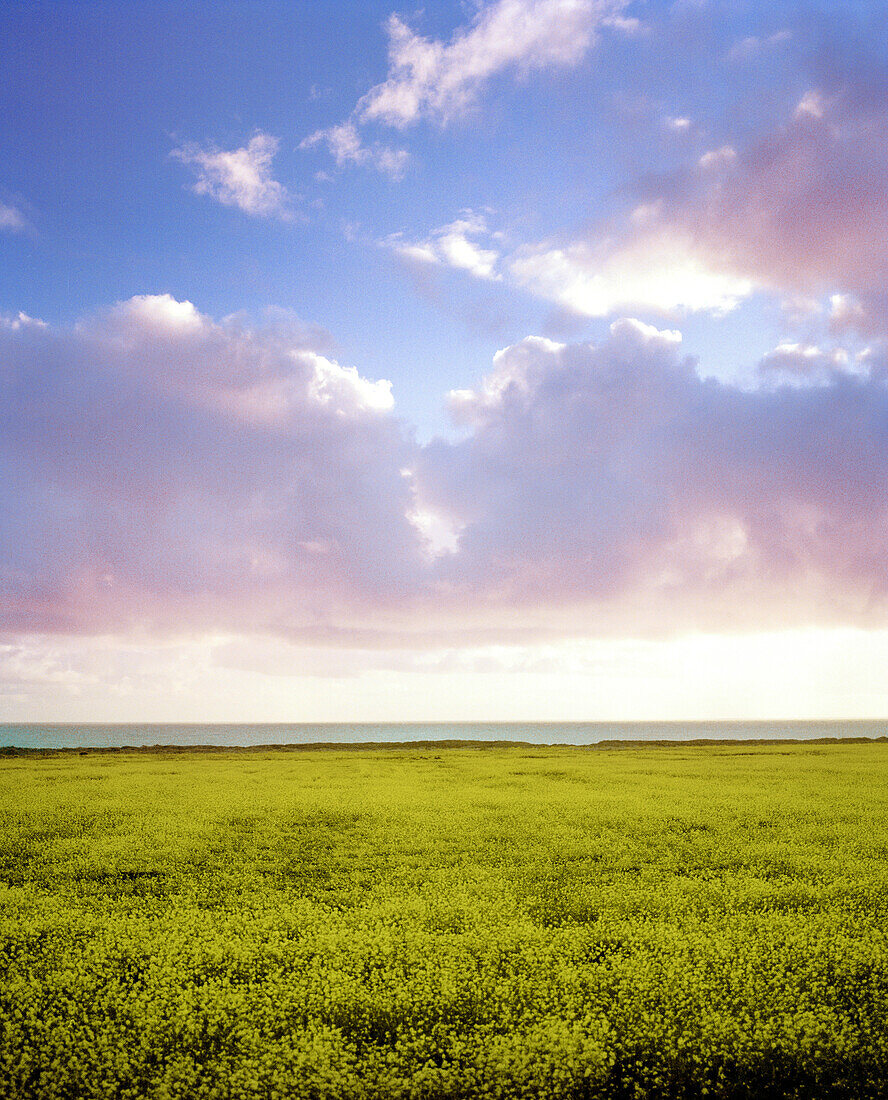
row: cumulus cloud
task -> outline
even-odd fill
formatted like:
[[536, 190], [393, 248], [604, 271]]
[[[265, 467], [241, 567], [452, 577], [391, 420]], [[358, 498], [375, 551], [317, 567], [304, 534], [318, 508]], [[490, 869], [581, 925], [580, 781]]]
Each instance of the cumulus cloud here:
[[837, 325], [888, 335], [888, 241], [879, 228], [888, 222], [888, 76], [879, 81], [865, 70], [858, 80], [848, 61], [845, 70], [821, 74], [821, 83], [808, 89], [778, 126], [762, 136], [708, 150], [683, 169], [639, 181], [634, 204], [623, 214], [590, 225], [581, 232], [523, 245], [500, 264], [508, 279], [533, 294], [583, 316], [603, 316], [645, 310], [671, 315], [694, 311], [728, 312], [757, 290], [794, 300], [833, 298]]
[[844, 621], [872, 625], [888, 619], [888, 596], [883, 565], [888, 548], [888, 449], [882, 428], [888, 409], [888, 391], [878, 376], [833, 370], [824, 384], [743, 389], [701, 377], [681, 351], [680, 334], [623, 319], [601, 345], [571, 345], [531, 338], [499, 353], [493, 371], [477, 389], [451, 394], [451, 409], [468, 434], [456, 441], [436, 440], [425, 450], [417, 478], [423, 505], [461, 527], [456, 554], [440, 558], [435, 569], [443, 591], [462, 600], [469, 618], [499, 617], [518, 629], [635, 633], [702, 628], [722, 630]]
[[[650, 279], [669, 272], [668, 252], [658, 247], [660, 241], [676, 241], [679, 267], [687, 254], [696, 267], [734, 284], [790, 296], [815, 298], [832, 295], [855, 303], [862, 326], [875, 314], [888, 321], [884, 289], [888, 272], [888, 247], [884, 234], [875, 229], [888, 221], [888, 115], [884, 95], [875, 94], [870, 77], [859, 79], [848, 69], [822, 74], [821, 83], [808, 89], [779, 127], [742, 145], [726, 145], [703, 155], [697, 165], [653, 182], [639, 205], [622, 226], [604, 225], [561, 249], [569, 255], [593, 253], [596, 265], [624, 255], [652, 248]], [[576, 264], [565, 264], [564, 285], [571, 286]]]
[[398, 232], [382, 242], [410, 264], [442, 265], [461, 270], [479, 279], [507, 282], [578, 316], [601, 317], [642, 308], [670, 315], [706, 310], [718, 314], [729, 312], [754, 290], [752, 280], [716, 268], [699, 255], [690, 232], [666, 229], [648, 230], [644, 224], [656, 219], [656, 211], [640, 206], [634, 212], [633, 227], [642, 226], [636, 237], [627, 232], [621, 245], [609, 237], [598, 240], [546, 241], [503, 251], [504, 233], [491, 231], [483, 214], [465, 210], [455, 221], [431, 231], [425, 238], [411, 239]]
[[700, 311], [727, 313], [752, 292], [751, 280], [716, 268], [698, 253], [692, 234], [664, 227], [655, 231], [646, 229], [616, 246], [611, 240], [579, 240], [563, 244], [548, 242], [521, 248], [512, 258], [508, 267], [513, 280], [527, 291], [582, 316], [603, 317], [622, 311], [641, 308], [666, 313]]
[[191, 189], [198, 195], [206, 195], [227, 206], [235, 206], [251, 216], [292, 219], [291, 199], [287, 191], [272, 175], [272, 163], [279, 146], [279, 140], [271, 135], [260, 132], [254, 135], [245, 147], [227, 151], [215, 147], [203, 148], [194, 144], [186, 144], [172, 151], [171, 156], [191, 168], [197, 177]]

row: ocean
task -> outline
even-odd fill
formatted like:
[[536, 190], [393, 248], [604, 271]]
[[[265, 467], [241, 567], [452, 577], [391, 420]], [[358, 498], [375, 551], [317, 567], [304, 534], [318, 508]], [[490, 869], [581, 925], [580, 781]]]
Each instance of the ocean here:
[[689, 742], [699, 740], [793, 740], [867, 738], [888, 738], [888, 719], [860, 720], [605, 722], [474, 722], [234, 724], [0, 724], [0, 749], [86, 749], [164, 746], [169, 747], [209, 746], [236, 747], [330, 744], [392, 743], [474, 741], [586, 746], [615, 741], [651, 742], [660, 741]]

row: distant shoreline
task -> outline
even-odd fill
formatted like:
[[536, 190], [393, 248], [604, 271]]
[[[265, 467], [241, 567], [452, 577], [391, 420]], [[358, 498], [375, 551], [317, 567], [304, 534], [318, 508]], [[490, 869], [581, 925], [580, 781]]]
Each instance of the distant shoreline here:
[[803, 738], [715, 738], [638, 740], [608, 739], [587, 744], [543, 743], [525, 741], [466, 739], [399, 741], [315, 742], [282, 744], [272, 743], [251, 745], [167, 744], [120, 746], [42, 747], [0, 746], [0, 758], [104, 755], [109, 754], [159, 755], [288, 753], [299, 752], [344, 752], [477, 749], [482, 750], [521, 749], [577, 751], [670, 748], [764, 747], [870, 744], [888, 743], [888, 735], [876, 737], [859, 736]]

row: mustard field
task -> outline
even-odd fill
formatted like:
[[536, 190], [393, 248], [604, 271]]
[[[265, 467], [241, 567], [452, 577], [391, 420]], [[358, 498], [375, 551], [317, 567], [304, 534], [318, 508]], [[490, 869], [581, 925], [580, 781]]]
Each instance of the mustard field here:
[[8, 755], [0, 760], [0, 1097], [149, 1098], [742, 1097], [888, 1097], [888, 744], [783, 744], [620, 748], [451, 747]]

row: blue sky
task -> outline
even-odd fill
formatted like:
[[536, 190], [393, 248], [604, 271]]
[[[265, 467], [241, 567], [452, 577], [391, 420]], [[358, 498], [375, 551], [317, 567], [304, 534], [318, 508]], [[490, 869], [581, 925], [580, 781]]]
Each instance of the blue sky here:
[[[644, 5], [645, 16], [681, 35], [680, 41], [610, 29], [577, 65], [550, 68], [517, 80], [508, 72], [496, 74], [466, 114], [440, 126], [422, 119], [402, 134], [380, 125], [369, 129], [410, 152], [410, 167], [398, 183], [367, 168], [335, 168], [324, 149], [299, 150], [303, 138], [348, 117], [359, 98], [385, 75], [389, 5], [308, 4], [90, 3], [5, 5], [2, 140], [9, 151], [2, 186], [12, 205], [20, 204], [33, 230], [3, 242], [10, 256], [0, 277], [3, 308], [63, 324], [133, 294], [167, 292], [215, 316], [280, 306], [330, 330], [346, 358], [367, 373], [392, 378], [403, 413], [429, 430], [444, 428], [440, 396], [453, 386], [470, 384], [492, 352], [534, 330], [582, 337], [607, 327], [566, 317], [514, 287], [468, 285], [448, 272], [406, 272], [379, 242], [398, 232], [414, 240], [457, 219], [463, 209], [488, 210], [491, 227], [518, 243], [578, 232], [591, 220], [622, 210], [647, 173], [680, 166], [694, 152], [755, 124], [763, 70], [774, 82], [772, 111], [795, 104], [806, 84], [785, 58], [791, 43], [779, 43], [751, 66], [724, 59], [731, 47], [762, 27], [751, 12], [704, 14], [691, 6], [678, 16], [665, 5]], [[293, 196], [294, 223], [256, 217], [187, 194], [191, 174], [169, 157], [183, 143], [234, 150], [259, 132], [279, 141], [272, 172]], [[468, 6], [438, 4], [433, 11], [403, 13], [422, 34], [447, 40], [467, 22]], [[784, 30], [787, 15], [776, 5], [767, 10], [766, 33]], [[692, 117], [702, 136], [671, 130], [668, 120]]]
[[[883, 5], [689, 0], [495, 0], [402, 7], [388, 3], [81, 3], [5, 3], [0, 14], [0, 299], [5, 531], [0, 531], [0, 717], [19, 718], [701, 717], [882, 712], [888, 699], [869, 676], [884, 648], [886, 268], [888, 66]], [[706, 693], [680, 653], [700, 636], [731, 650]], [[784, 680], [761, 655], [790, 636], [808, 657]], [[626, 705], [625, 684], [640, 685], [638, 710]], [[219, 683], [246, 677], [230, 700]], [[854, 674], [833, 656], [852, 648]]]

